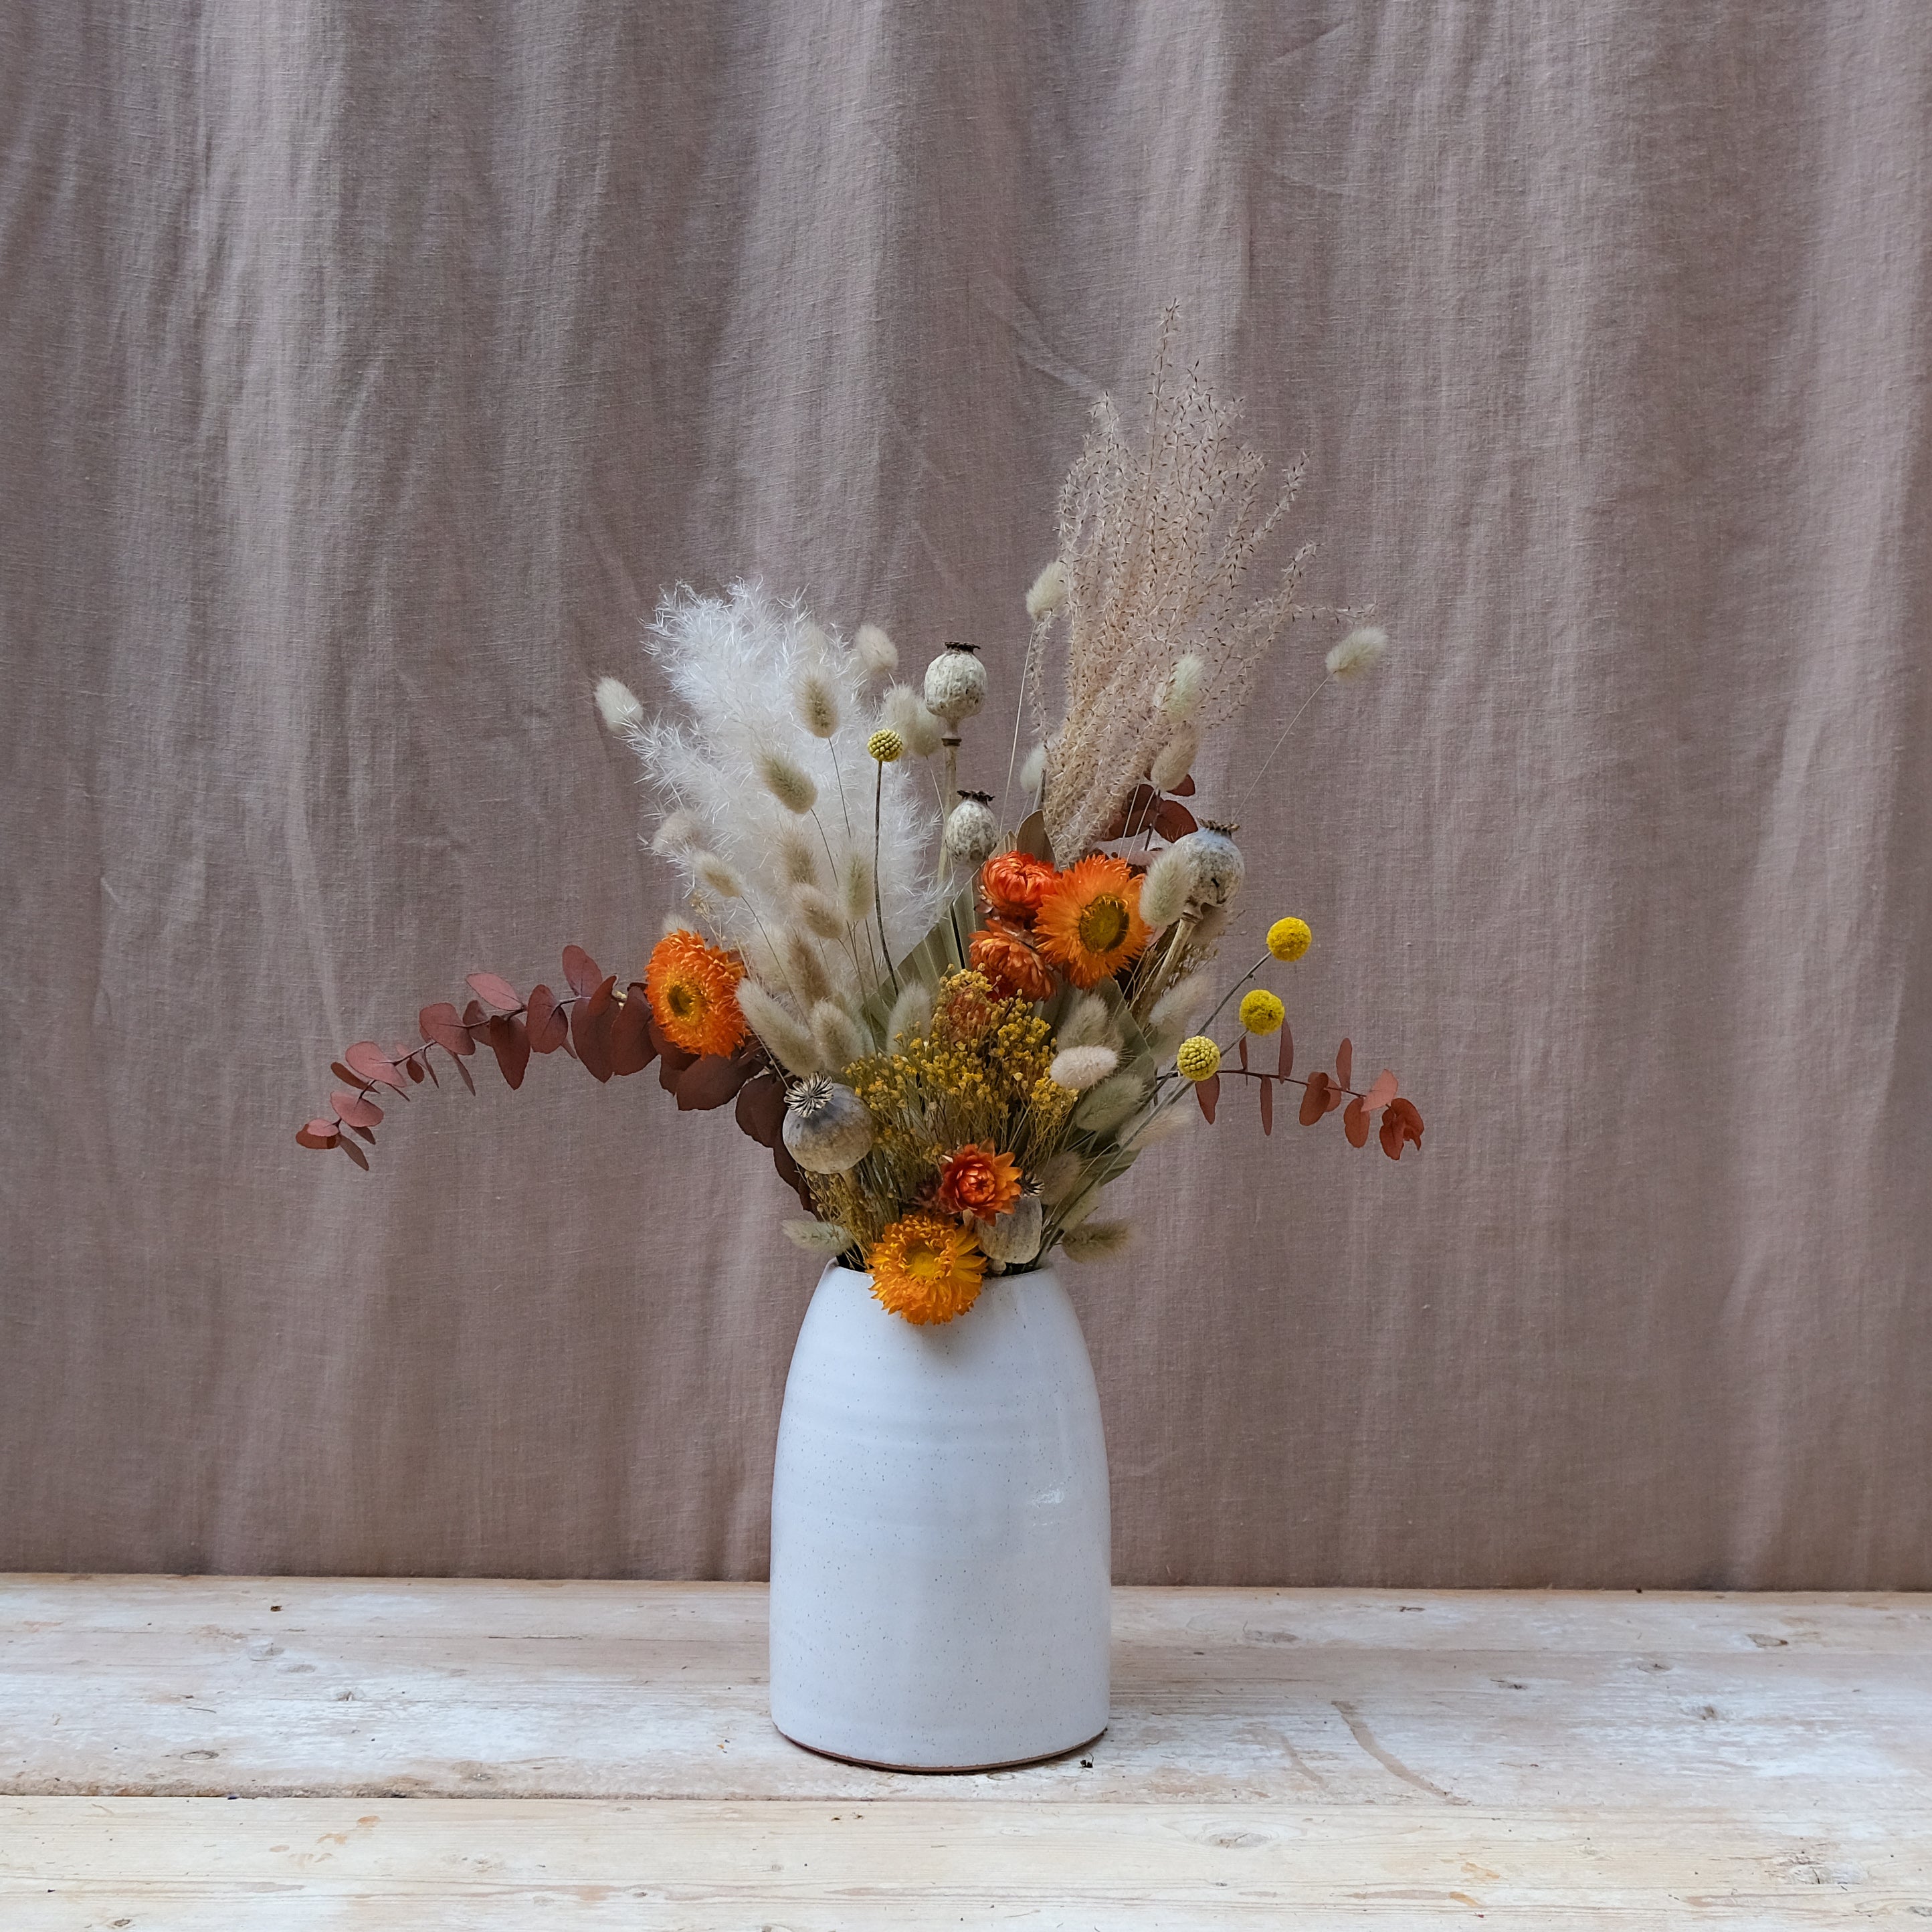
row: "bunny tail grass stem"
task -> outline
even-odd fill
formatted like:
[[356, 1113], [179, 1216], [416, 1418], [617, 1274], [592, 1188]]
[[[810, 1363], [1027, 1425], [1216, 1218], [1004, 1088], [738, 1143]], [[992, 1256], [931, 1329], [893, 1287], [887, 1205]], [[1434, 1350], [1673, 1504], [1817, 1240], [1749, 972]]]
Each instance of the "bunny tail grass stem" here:
[[1328, 673], [1316, 684], [1257, 770], [1254, 777], [1234, 808], [1237, 813], [1244, 807], [1260, 783], [1268, 768], [1300, 718], [1328, 682], [1334, 681], [1334, 673]]
[[875, 911], [882, 950], [895, 997], [900, 989], [891, 958], [890, 944], [884, 917], [880, 875], [880, 867], [884, 764], [883, 760], [875, 765], [874, 838], [873, 881]]

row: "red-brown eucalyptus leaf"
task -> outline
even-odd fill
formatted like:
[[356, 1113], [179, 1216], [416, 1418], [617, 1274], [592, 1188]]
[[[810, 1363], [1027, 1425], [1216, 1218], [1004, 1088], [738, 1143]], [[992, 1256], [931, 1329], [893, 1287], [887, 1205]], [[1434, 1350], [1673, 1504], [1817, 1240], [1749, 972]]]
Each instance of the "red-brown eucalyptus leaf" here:
[[616, 1011], [610, 991], [614, 981], [606, 979], [572, 1007], [570, 1034], [580, 1062], [601, 1083], [608, 1082], [614, 1072], [611, 1050], [611, 1035]]
[[375, 1133], [373, 1128], [352, 1124], [349, 1130], [371, 1146], [375, 1144]]
[[515, 1012], [524, 1005], [521, 997], [508, 981], [490, 972], [476, 972], [466, 976], [466, 983], [487, 1005], [504, 1014]]
[[364, 1079], [340, 1061], [332, 1061], [330, 1071], [346, 1084], [358, 1091], [368, 1090], [372, 1084]]
[[1338, 1048], [1336, 1060], [1336, 1082], [1339, 1086], [1346, 1088], [1352, 1085], [1352, 1049], [1351, 1040], [1345, 1037]]
[[1245, 1031], [1238, 1043], [1238, 1058], [1240, 1067], [1245, 1072], [1249, 1067], [1248, 1039]]
[[473, 999], [466, 1004], [461, 1017], [463, 1025], [473, 1034], [483, 1028], [490, 1016], [480, 1000]]
[[1375, 1081], [1363, 1097], [1362, 1103], [1366, 1113], [1372, 1114], [1379, 1111], [1396, 1096], [1399, 1090], [1397, 1080], [1392, 1071], [1384, 1068], [1378, 1075]]
[[346, 1125], [372, 1127], [380, 1124], [384, 1117], [382, 1109], [363, 1094], [346, 1090], [332, 1091], [330, 1098], [338, 1118]]
[[678, 1046], [665, 1036], [653, 1018], [650, 1028], [651, 1036], [658, 1049], [660, 1085], [664, 1090], [676, 1096], [679, 1081], [685, 1070], [694, 1064], [698, 1056]]
[[1383, 1151], [1392, 1160], [1399, 1160], [1406, 1143], [1421, 1148], [1424, 1124], [1419, 1111], [1408, 1099], [1399, 1097], [1389, 1103], [1384, 1112], [1380, 1136]]
[[411, 1082], [415, 1084], [421, 1084], [425, 1078], [426, 1063], [412, 1054], [400, 1063]]
[[612, 975], [605, 977], [587, 995], [585, 1003], [592, 1017], [599, 1017], [616, 1002], [616, 976]]
[[404, 1084], [389, 1056], [372, 1040], [355, 1042], [345, 1051], [344, 1058], [354, 1073], [365, 1084], [382, 1083], [401, 1092]]
[[513, 1090], [520, 1088], [528, 1066], [531, 1050], [526, 1028], [520, 1017], [498, 1015], [488, 1022], [484, 1039], [495, 1054], [506, 1082]]
[[733, 1100], [756, 1070], [754, 1063], [736, 1056], [704, 1055], [679, 1078], [676, 1101], [680, 1111], [713, 1110]]
[[424, 1006], [419, 1013], [419, 1028], [424, 1040], [441, 1046], [454, 1055], [466, 1058], [474, 1052], [474, 1043], [454, 1004], [446, 1000]]
[[1162, 801], [1154, 816], [1153, 822], [1154, 831], [1162, 838], [1172, 843], [1198, 829], [1197, 821], [1187, 808], [1171, 799]]
[[548, 986], [539, 984], [532, 988], [527, 1001], [524, 1020], [532, 1052], [545, 1055], [563, 1046], [568, 1036], [568, 1016], [559, 1010], [554, 996]]
[[775, 1169], [787, 1186], [791, 1188], [808, 1214], [816, 1216], [817, 1210], [806, 1177], [798, 1166], [780, 1137], [772, 1144], [771, 1151]]
[[333, 1147], [339, 1137], [340, 1128], [334, 1120], [319, 1118], [307, 1122], [295, 1136], [299, 1145], [312, 1149], [326, 1149]]
[[1358, 1148], [1365, 1146], [1370, 1131], [1370, 1121], [1360, 1096], [1350, 1100], [1344, 1111], [1343, 1124], [1345, 1134], [1351, 1145]]
[[423, 1072], [432, 1085], [440, 1088], [440, 1080], [436, 1072], [433, 1060], [426, 1053], [421, 1058], [420, 1064]]
[[573, 992], [580, 998], [587, 995], [604, 976], [600, 968], [584, 950], [572, 944], [564, 949], [562, 961], [564, 978]]
[[633, 982], [628, 988], [622, 1005], [611, 1022], [610, 1040], [613, 1074], [621, 1078], [640, 1072], [654, 1058], [656, 1049], [651, 1037], [650, 1010], [643, 986]]
[[1172, 789], [1170, 796], [1179, 797], [1191, 797], [1196, 794], [1196, 785], [1191, 773], [1184, 777], [1182, 781]]
[[770, 1149], [779, 1142], [784, 1112], [784, 1090], [783, 1082], [768, 1069], [748, 1081], [737, 1094], [735, 1112], [736, 1123], [742, 1132], [762, 1145]]
[[1214, 1122], [1220, 1091], [1220, 1076], [1217, 1072], [1206, 1080], [1195, 1084], [1195, 1096], [1202, 1113], [1209, 1124]]
[[458, 1058], [452, 1063], [469, 1091], [472, 1096], [477, 1092], [475, 1081], [464, 1060]]
[[367, 1156], [352, 1138], [344, 1136], [338, 1138], [335, 1144], [359, 1168], [366, 1172], [369, 1170], [369, 1162]]
[[1332, 1084], [1327, 1073], [1317, 1070], [1308, 1077], [1298, 1118], [1302, 1126], [1311, 1125], [1319, 1120], [1328, 1111], [1328, 1100]]
[[1271, 1135], [1274, 1118], [1274, 1080], [1264, 1076], [1260, 1080], [1259, 1105], [1260, 1118], [1264, 1136]]
[[1294, 1053], [1292, 1029], [1285, 1022], [1282, 1028], [1277, 1071], [1279, 1078], [1287, 1080], [1292, 1074]]

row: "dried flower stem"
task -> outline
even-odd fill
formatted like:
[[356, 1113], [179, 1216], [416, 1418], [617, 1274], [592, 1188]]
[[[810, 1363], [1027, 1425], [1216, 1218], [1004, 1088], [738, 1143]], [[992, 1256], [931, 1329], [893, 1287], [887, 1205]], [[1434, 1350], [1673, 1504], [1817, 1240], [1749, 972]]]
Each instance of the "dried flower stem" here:
[[883, 798], [884, 760], [875, 764], [874, 844], [873, 880], [875, 907], [880, 944], [895, 997], [899, 990], [884, 921], [879, 880], [879, 858]]

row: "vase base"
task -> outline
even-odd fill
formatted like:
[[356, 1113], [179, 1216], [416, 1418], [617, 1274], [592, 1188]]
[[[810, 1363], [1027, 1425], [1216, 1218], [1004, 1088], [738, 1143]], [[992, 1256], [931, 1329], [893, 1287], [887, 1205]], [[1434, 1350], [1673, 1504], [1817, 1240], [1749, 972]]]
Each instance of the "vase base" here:
[[974, 1774], [1013, 1769], [1050, 1762], [1088, 1749], [1106, 1734], [1106, 1725], [1081, 1742], [1042, 1753], [1018, 1758], [975, 1763], [942, 1766], [897, 1762], [856, 1756], [811, 1744], [791, 1735], [775, 1724], [779, 1735], [800, 1748], [830, 1760], [882, 1771], [934, 1776]]

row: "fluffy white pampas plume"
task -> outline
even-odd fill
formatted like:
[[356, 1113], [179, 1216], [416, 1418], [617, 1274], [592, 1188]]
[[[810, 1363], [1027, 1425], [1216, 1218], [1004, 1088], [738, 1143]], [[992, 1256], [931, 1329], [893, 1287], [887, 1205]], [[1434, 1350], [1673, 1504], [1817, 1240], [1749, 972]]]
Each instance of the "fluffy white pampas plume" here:
[[644, 716], [643, 705], [633, 692], [620, 680], [609, 676], [599, 680], [595, 690], [595, 701], [604, 724], [614, 733], [622, 734], [642, 724]]
[[[835, 973], [846, 996], [863, 996], [886, 974], [878, 946], [828, 949], [824, 960], [794, 925], [794, 891], [800, 884], [798, 844], [783, 835], [796, 828], [829, 849], [829, 872], [814, 883], [843, 886], [852, 860], [870, 865], [873, 841], [872, 800], [882, 774], [865, 748], [872, 725], [863, 688], [867, 673], [858, 653], [828, 639], [797, 602], [773, 599], [754, 584], [738, 584], [721, 598], [681, 589], [666, 598], [645, 638], [674, 699], [674, 715], [642, 722], [628, 733], [666, 808], [692, 813], [708, 834], [709, 877], [696, 850], [673, 851], [688, 880], [718, 900], [709, 910], [718, 939], [753, 957], [762, 934], [792, 934], [783, 944], [783, 983], [804, 1016], [813, 1000], [832, 995]], [[884, 767], [878, 891], [892, 954], [901, 958], [922, 939], [943, 908], [944, 891], [925, 860], [938, 828], [926, 776], [903, 764]], [[802, 824], [788, 801], [766, 788], [766, 765], [784, 760], [815, 786], [818, 804]]]

